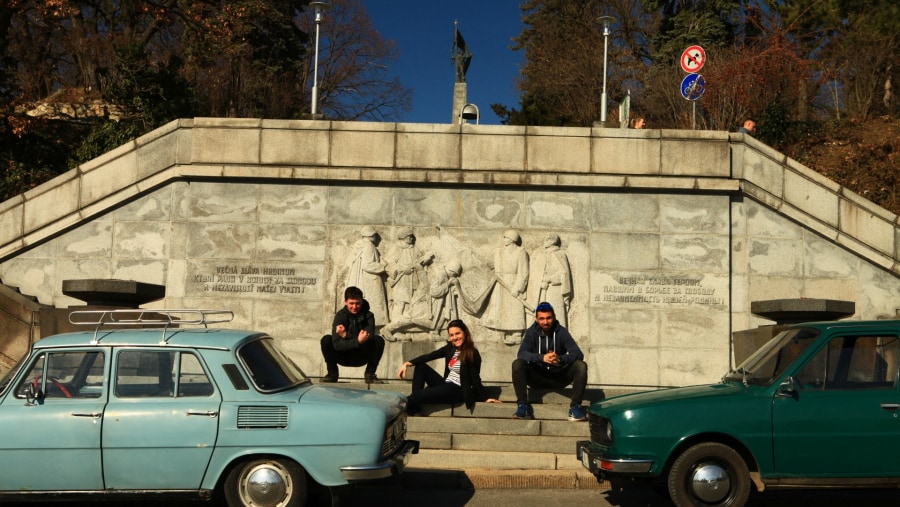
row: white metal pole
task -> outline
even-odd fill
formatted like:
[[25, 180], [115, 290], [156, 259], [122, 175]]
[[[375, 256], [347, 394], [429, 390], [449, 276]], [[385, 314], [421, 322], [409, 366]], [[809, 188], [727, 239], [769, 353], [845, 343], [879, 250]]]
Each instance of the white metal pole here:
[[609, 29], [608, 28], [608, 21], [604, 20], [604, 54], [603, 77], [603, 83], [601, 99], [601, 122], [605, 128], [607, 119], [607, 53]]
[[600, 16], [596, 21], [603, 23], [604, 48], [603, 59], [603, 75], [601, 101], [601, 107], [600, 124], [604, 127], [606, 127], [607, 115], [608, 114], [607, 107], [608, 102], [607, 97], [608, 50], [609, 24], [616, 19], [611, 16]]
[[321, 18], [321, 8], [317, 6], [316, 9], [316, 25], [315, 50], [314, 73], [314, 80], [312, 88], [311, 109], [311, 115], [314, 117], [317, 113], [318, 89], [317, 85], [318, 67], [319, 39], [319, 29]]

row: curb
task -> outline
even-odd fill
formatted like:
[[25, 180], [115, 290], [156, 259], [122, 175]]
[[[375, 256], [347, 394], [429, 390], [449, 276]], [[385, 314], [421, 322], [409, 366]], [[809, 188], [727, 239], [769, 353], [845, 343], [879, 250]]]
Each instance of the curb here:
[[599, 481], [592, 473], [569, 470], [496, 470], [486, 469], [442, 470], [407, 468], [401, 476], [401, 485], [408, 489], [462, 489], [466, 490], [481, 489], [588, 489], [607, 490], [611, 488], [609, 481]]

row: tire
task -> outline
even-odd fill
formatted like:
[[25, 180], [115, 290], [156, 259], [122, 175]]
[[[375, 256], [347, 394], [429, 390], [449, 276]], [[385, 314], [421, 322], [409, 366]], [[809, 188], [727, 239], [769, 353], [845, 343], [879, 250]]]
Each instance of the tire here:
[[731, 447], [720, 443], [708, 442], [692, 446], [682, 453], [674, 462], [668, 476], [668, 491], [670, 497], [677, 507], [716, 506], [741, 507], [745, 505], [749, 497], [751, 486], [749, 470], [743, 458]]
[[304, 469], [292, 461], [283, 459], [257, 459], [238, 464], [229, 473], [224, 484], [224, 496], [229, 507], [302, 507], [306, 505], [307, 491], [307, 479]]

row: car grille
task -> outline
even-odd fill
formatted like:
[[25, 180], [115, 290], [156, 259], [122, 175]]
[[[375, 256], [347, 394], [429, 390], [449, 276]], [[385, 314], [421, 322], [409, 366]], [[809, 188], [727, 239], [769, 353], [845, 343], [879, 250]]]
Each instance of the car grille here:
[[595, 443], [603, 445], [611, 445], [612, 441], [608, 436], [607, 430], [609, 423], [607, 419], [593, 413], [589, 413], [588, 420], [591, 440]]
[[402, 413], [390, 422], [385, 431], [385, 437], [382, 444], [382, 456], [386, 457], [390, 456], [398, 450], [403, 445], [406, 436], [407, 428], [406, 414]]
[[237, 423], [237, 428], [285, 428], [288, 424], [288, 408], [284, 406], [241, 406], [238, 408]]

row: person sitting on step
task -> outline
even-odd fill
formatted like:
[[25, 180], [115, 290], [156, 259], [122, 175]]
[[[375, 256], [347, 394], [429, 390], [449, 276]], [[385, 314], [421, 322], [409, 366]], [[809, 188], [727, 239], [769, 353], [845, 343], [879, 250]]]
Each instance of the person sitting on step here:
[[[398, 373], [399, 379], [404, 379], [410, 366], [415, 366], [412, 382], [412, 393], [408, 398], [407, 411], [408, 415], [420, 415], [422, 404], [453, 403], [464, 402], [467, 408], [472, 412], [477, 401], [492, 403], [501, 403], [498, 399], [488, 397], [480, 377], [482, 359], [473, 342], [470, 331], [463, 321], [456, 319], [448, 322], [448, 332], [449, 340], [446, 345], [434, 351], [404, 362]], [[444, 358], [445, 367], [443, 377], [426, 363], [439, 358]]]
[[540, 302], [535, 309], [535, 322], [526, 330], [518, 351], [517, 357], [512, 364], [512, 379], [518, 406], [513, 418], [518, 419], [534, 419], [533, 409], [528, 399], [528, 386], [537, 387], [563, 388], [571, 384], [573, 388], [568, 416], [569, 421], [582, 421], [587, 419], [585, 409], [581, 406], [587, 382], [587, 366], [583, 359], [584, 355], [567, 329], [557, 322], [553, 306], [546, 302]]

